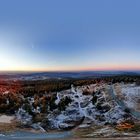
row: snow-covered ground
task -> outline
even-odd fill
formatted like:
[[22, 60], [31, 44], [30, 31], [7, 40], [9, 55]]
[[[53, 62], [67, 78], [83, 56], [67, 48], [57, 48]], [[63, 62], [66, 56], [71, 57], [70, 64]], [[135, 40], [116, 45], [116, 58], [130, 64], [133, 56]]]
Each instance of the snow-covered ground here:
[[[71, 89], [62, 91], [61, 92], [57, 92], [56, 97], [55, 104], [58, 105], [63, 99], [68, 98], [72, 101], [66, 106], [65, 110], [61, 111], [57, 108], [55, 110], [51, 111], [48, 112], [43, 119], [48, 121], [47, 122], [42, 120], [42, 122], [32, 123], [32, 116], [22, 108], [21, 107], [17, 113], [17, 119], [22, 122], [21, 123], [25, 125], [29, 125], [35, 129], [39, 129], [44, 131], [48, 129], [60, 129], [64, 130], [76, 127], [78, 126], [81, 127], [89, 126], [93, 124], [99, 125], [119, 123], [125, 120], [125, 119], [129, 119], [129, 115], [128, 117], [124, 117], [126, 113], [116, 102], [116, 101], [112, 99], [108, 93], [107, 85], [103, 84], [98, 84], [100, 85], [92, 84], [94, 85], [90, 85], [77, 87], [72, 86]], [[40, 107], [36, 110], [33, 106], [34, 101], [33, 98], [28, 98], [31, 107], [33, 112], [40, 114], [40, 110], [39, 112]], [[47, 123], [49, 124], [44, 124]]]
[[[101, 83], [99, 84], [94, 84], [76, 87], [75, 88], [72, 84], [71, 89], [61, 91], [56, 93], [44, 94], [38, 99], [39, 103], [35, 108], [34, 104], [37, 99], [32, 96], [23, 98], [23, 100], [26, 100], [26, 105], [31, 108], [33, 115], [28, 112], [29, 108], [26, 111], [24, 105], [20, 108], [18, 110], [15, 115], [17, 120], [22, 127], [26, 126], [28, 128], [32, 128], [35, 130], [39, 130], [39, 132], [48, 132], [51, 130], [69, 130], [73, 128], [77, 128], [73, 130], [77, 133], [81, 132], [89, 137], [104, 136], [102, 137], [116, 136], [121, 135], [122, 132], [118, 132], [115, 126], [122, 123], [126, 121], [133, 121], [133, 117], [121, 107], [111, 95], [109, 90], [111, 86], [107, 84]], [[138, 98], [139, 96], [139, 88], [133, 84], [129, 85], [119, 84], [120, 91], [122, 91], [124, 97], [128, 97], [132, 95]], [[40, 99], [46, 97], [55, 97], [54, 103], [57, 106], [54, 110], [50, 110], [50, 106], [47, 111], [48, 112], [43, 113], [41, 112], [42, 104], [45, 103], [45, 104], [47, 109], [47, 105], [48, 101], [44, 102]], [[67, 98], [71, 100], [67, 105], [63, 104], [66, 108], [62, 110], [59, 109], [59, 104]], [[9, 116], [0, 116], [0, 120], [4, 122], [11, 122], [12, 118], [6, 118]], [[129, 104], [130, 100], [125, 100], [125, 102]], [[35, 121], [34, 118], [36, 117], [41, 117]], [[130, 133], [125, 135], [130, 136]], [[87, 128], [87, 133], [82, 131], [86, 131]]]
[[121, 87], [121, 92], [124, 97], [124, 101], [127, 106], [132, 109], [134, 109], [138, 111], [140, 111], [140, 86], [136, 86], [135, 84], [128, 84], [126, 85], [122, 84]]

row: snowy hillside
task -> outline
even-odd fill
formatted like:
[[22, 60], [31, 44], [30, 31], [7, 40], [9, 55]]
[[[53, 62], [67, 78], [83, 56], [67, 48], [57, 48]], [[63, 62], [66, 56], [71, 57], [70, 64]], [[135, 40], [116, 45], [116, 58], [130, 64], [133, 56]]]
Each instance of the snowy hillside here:
[[[86, 127], [90, 126], [94, 124], [101, 126], [101, 125], [114, 124], [116, 125], [126, 120], [130, 120], [132, 119], [130, 115], [126, 112], [117, 104], [115, 100], [113, 100], [108, 92], [109, 86], [105, 85], [107, 84], [103, 84], [97, 85], [96, 84], [92, 85], [84, 86], [80, 87], [76, 87], [72, 86], [70, 90], [67, 90], [52, 94], [55, 96], [54, 100], [55, 106], [53, 110], [46, 104], [47, 111], [46, 111], [45, 115], [41, 115], [42, 104], [38, 104], [38, 106], [34, 107], [34, 103], [36, 102], [34, 97], [27, 98], [26, 101], [27, 99], [29, 103], [28, 105], [31, 109], [32, 114], [35, 114], [36, 118], [37, 118], [41, 117], [42, 118], [35, 121], [35, 117], [30, 114], [27, 110], [30, 110], [24, 105], [22, 106], [16, 114], [17, 115], [17, 119], [24, 125], [26, 125], [36, 129], [40, 129], [44, 131], [47, 131], [51, 129], [55, 129], [64, 130], [71, 129], [75, 127]], [[46, 94], [43, 98], [51, 96]]]

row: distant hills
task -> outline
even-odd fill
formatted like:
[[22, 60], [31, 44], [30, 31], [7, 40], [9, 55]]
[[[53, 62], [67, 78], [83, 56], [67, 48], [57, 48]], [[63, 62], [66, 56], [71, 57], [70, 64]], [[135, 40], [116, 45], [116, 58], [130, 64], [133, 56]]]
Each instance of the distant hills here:
[[130, 75], [128, 76], [140, 75], [140, 71], [83, 71], [81, 72], [0, 72], [0, 79], [5, 79], [9, 80], [7, 79], [16, 80], [37, 80], [54, 79], [60, 79], [77, 78], [92, 78], [97, 77], [95, 78], [100, 77], [112, 76], [123, 75]]

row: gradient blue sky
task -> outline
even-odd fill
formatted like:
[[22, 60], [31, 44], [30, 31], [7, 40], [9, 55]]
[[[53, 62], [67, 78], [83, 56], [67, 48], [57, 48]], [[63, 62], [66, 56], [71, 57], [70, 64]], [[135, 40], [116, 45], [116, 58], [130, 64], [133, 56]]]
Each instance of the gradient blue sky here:
[[140, 0], [0, 0], [0, 70], [41, 70], [46, 71], [55, 70], [136, 70], [140, 69]]

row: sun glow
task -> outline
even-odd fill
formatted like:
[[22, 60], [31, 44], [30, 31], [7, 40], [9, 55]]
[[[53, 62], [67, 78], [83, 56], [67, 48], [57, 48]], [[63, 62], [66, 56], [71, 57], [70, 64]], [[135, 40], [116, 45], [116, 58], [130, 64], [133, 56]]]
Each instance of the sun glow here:
[[[82, 66], [80, 65], [73, 65], [75, 64], [67, 65], [56, 65], [57, 63], [53, 65], [51, 65], [51, 60], [49, 65], [49, 63], [47, 63], [47, 59], [42, 58], [38, 61], [37, 62], [38, 58], [34, 56], [35, 57], [31, 57], [32, 52], [29, 52], [27, 48], [21, 47], [23, 49], [20, 49], [20, 47], [21, 43], [18, 47], [15, 47], [15, 45], [11, 43], [10, 44], [6, 43], [2, 43], [1, 39], [0, 42], [0, 71], [99, 71], [118, 70], [140, 70], [140, 66], [136, 63], [116, 63], [112, 64], [112, 62], [100, 63], [102, 62], [97, 63], [83, 64]], [[46, 61], [46, 63], [41, 64], [42, 61]], [[95, 58], [90, 58], [93, 59]], [[93, 61], [95, 60], [90, 60]]]
[[78, 67], [75, 67], [75, 68], [71, 66], [72, 67], [59, 67], [53, 66], [55, 67], [50, 67], [46, 68], [38, 67], [27, 65], [17, 58], [9, 53], [7, 53], [3, 51], [3, 53], [1, 50], [0, 55], [0, 71], [84, 71], [82, 70], [91, 71], [95, 71], [93, 70], [97, 71], [100, 70], [98, 71], [118, 70], [139, 70], [140, 68], [140, 67], [135, 64], [127, 65], [123, 66], [125, 65], [116, 65], [112, 64], [100, 65]]
[[17, 59], [15, 55], [17, 54], [13, 54], [9, 52], [8, 51], [1, 48], [0, 51], [1, 49], [0, 54], [0, 71], [11, 71], [24, 70], [29, 69], [27, 67], [23, 66], [22, 62], [19, 62], [21, 61]]

